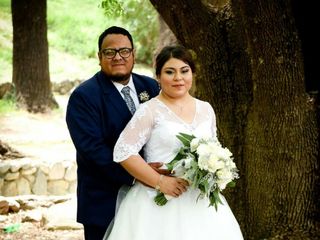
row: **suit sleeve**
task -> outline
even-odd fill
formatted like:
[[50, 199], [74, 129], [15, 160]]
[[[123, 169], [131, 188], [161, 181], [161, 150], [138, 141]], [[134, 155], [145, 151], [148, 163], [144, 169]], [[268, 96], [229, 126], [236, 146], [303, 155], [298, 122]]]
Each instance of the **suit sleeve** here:
[[80, 91], [74, 91], [70, 97], [67, 109], [66, 120], [71, 137], [77, 151], [78, 157], [78, 165], [80, 165], [88, 172], [92, 171], [92, 174], [101, 174], [101, 176], [108, 179], [121, 184], [132, 184], [133, 179], [120, 165], [113, 162], [113, 144], [107, 144], [102, 132], [103, 118], [101, 116], [100, 109], [94, 100], [94, 96], [89, 96]]

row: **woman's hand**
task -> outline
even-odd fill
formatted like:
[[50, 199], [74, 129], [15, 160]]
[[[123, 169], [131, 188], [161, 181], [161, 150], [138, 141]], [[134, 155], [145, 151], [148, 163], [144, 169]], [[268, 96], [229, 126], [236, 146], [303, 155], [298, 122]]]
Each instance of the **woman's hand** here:
[[177, 197], [187, 190], [187, 186], [189, 185], [187, 181], [183, 179], [175, 177], [167, 176], [162, 175], [162, 178], [160, 175], [159, 184], [158, 182], [159, 189], [162, 193], [175, 197]]

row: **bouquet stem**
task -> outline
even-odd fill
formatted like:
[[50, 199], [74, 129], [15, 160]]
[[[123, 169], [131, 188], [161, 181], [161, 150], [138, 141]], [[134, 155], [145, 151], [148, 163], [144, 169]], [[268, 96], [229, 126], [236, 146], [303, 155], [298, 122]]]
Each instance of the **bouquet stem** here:
[[155, 203], [160, 206], [161, 206], [165, 205], [168, 201], [165, 196], [162, 192], [158, 192], [154, 199]]

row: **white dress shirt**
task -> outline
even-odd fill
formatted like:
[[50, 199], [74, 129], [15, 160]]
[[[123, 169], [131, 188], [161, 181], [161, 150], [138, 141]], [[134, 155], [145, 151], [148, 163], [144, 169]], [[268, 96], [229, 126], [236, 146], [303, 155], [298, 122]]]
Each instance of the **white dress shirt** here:
[[136, 109], [138, 109], [140, 103], [139, 102], [139, 101], [135, 87], [133, 82], [132, 75], [130, 75], [129, 81], [127, 85], [124, 85], [120, 83], [113, 81], [112, 82], [119, 92], [124, 99], [124, 96], [122, 92], [121, 91], [123, 87], [129, 86], [130, 90], [130, 95], [132, 98], [134, 102]]

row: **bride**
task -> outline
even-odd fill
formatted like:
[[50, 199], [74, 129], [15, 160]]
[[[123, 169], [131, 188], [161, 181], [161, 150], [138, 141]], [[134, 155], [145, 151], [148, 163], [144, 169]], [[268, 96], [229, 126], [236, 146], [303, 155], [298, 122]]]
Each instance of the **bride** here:
[[[135, 184], [121, 201], [115, 217], [113, 226], [109, 228], [104, 238], [110, 240], [184, 240], [205, 239], [234, 240], [243, 239], [239, 225], [225, 199], [222, 195], [221, 197], [223, 204], [219, 204], [217, 212], [213, 207], [209, 207], [209, 200], [205, 198], [197, 200], [200, 190], [188, 188], [186, 180], [173, 177], [161, 175], [151, 168], [146, 162], [169, 162], [174, 158], [181, 146], [181, 142], [176, 137], [179, 131], [201, 137], [209, 134], [216, 139], [216, 124], [214, 111], [209, 103], [192, 97], [189, 93], [192, 83], [192, 75], [195, 71], [195, 65], [189, 52], [181, 46], [166, 46], [159, 54], [156, 59], [156, 74], [162, 89], [158, 96], [141, 105], [120, 136], [114, 149], [114, 160], [123, 166], [137, 180]], [[158, 190], [174, 197], [163, 206], [157, 206], [154, 200]], [[138, 152], [143, 148], [143, 159]]]

